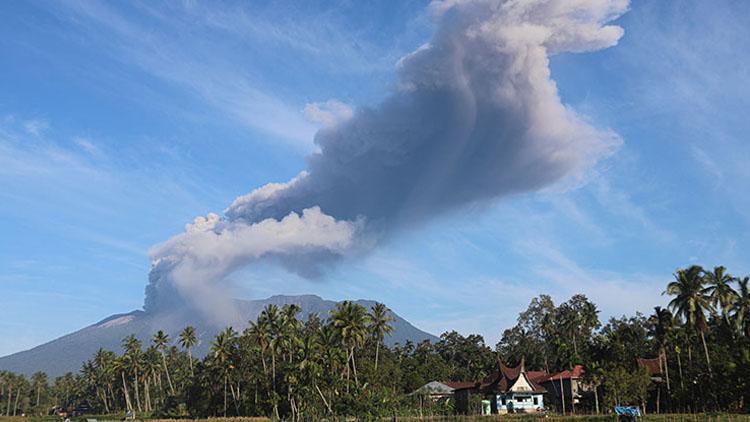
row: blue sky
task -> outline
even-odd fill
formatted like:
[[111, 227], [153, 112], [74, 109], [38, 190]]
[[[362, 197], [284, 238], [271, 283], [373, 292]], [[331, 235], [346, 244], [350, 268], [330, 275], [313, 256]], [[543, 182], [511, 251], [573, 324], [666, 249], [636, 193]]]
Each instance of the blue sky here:
[[[394, 89], [396, 61], [429, 40], [434, 28], [425, 1], [373, 2], [260, 2], [186, 3], [42, 2], [0, 2], [0, 306], [0, 355], [29, 348], [115, 313], [141, 308], [150, 265], [147, 250], [183, 230], [195, 216], [223, 210], [234, 198], [266, 183], [287, 181], [304, 168], [318, 124], [305, 117], [305, 105], [333, 100], [352, 105], [374, 105]], [[750, 274], [750, 260], [744, 246], [750, 241], [750, 146], [748, 142], [750, 102], [750, 4], [745, 2], [635, 2], [617, 22], [626, 32], [617, 46], [592, 53], [553, 55], [550, 68], [564, 103], [597, 125], [615, 131], [624, 141], [616, 152], [587, 172], [580, 184], [506, 197], [491, 204], [450, 213], [417, 228], [401, 232], [370, 253], [336, 266], [320, 280], [309, 281], [264, 263], [231, 274], [233, 296], [258, 299], [273, 294], [315, 293], [330, 299], [366, 298], [381, 301], [421, 328], [438, 334], [449, 329], [483, 334], [492, 345], [532, 297], [547, 292], [559, 301], [581, 291], [599, 304], [603, 317], [648, 310], [667, 301], [660, 294], [675, 268], [696, 263], [708, 266], [724, 264], [735, 274]]]

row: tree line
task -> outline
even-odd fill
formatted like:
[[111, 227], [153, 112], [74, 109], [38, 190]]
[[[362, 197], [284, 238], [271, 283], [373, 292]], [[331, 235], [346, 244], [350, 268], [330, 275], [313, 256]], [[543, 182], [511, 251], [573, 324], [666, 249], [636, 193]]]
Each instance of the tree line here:
[[[593, 387], [581, 404], [597, 412], [600, 397], [608, 408], [616, 404], [637, 404], [658, 411], [686, 412], [724, 410], [748, 412], [750, 405], [750, 303], [749, 278], [733, 277], [722, 265], [707, 271], [699, 265], [677, 270], [662, 294], [670, 299], [667, 308], [656, 306], [651, 315], [637, 314], [610, 319], [604, 326], [599, 320], [597, 307], [581, 294], [556, 307], [549, 296], [543, 295], [532, 300], [527, 310], [521, 313], [515, 326], [505, 331], [496, 348], [501, 355], [516, 358], [524, 355], [527, 366], [552, 371], [571, 368], [578, 363], [584, 365], [586, 382]], [[662, 368], [661, 383], [655, 383], [643, 367], [638, 364], [637, 358], [652, 358]], [[575, 411], [573, 403], [568, 403], [568, 411]]]
[[[617, 404], [636, 404], [655, 412], [748, 411], [750, 406], [750, 295], [747, 278], [732, 277], [723, 266], [709, 271], [696, 266], [678, 270], [663, 293], [671, 299], [667, 308], [656, 307], [651, 315], [624, 316], [600, 323], [597, 306], [580, 293], [557, 306], [547, 294], [534, 298], [513, 327], [505, 330], [494, 350], [478, 335], [465, 336], [453, 331], [442, 334], [438, 342], [405, 343], [386, 348], [383, 341], [392, 331], [393, 314], [381, 303], [367, 309], [352, 302], [342, 302], [324, 318], [312, 313], [303, 319], [297, 305], [268, 306], [240, 332], [229, 326], [211, 339], [201, 339], [194, 327], [187, 327], [174, 339], [159, 330], [146, 345], [132, 335], [123, 339], [120, 353], [101, 349], [74, 374], [68, 373], [50, 382], [43, 372], [28, 377], [0, 371], [0, 415], [46, 414], [54, 405], [70, 409], [85, 406], [95, 413], [120, 413], [128, 411], [159, 417], [264, 416], [293, 420], [315, 420], [336, 415], [379, 416], [417, 414], [418, 401], [410, 393], [432, 380], [457, 381], [481, 380], [496, 370], [498, 357], [512, 365], [524, 358], [527, 369], [555, 372], [584, 365], [586, 389], [578, 402], [553, 403], [561, 412], [598, 413]], [[637, 358], [656, 358], [663, 368], [662, 382], [656, 384]], [[198, 359], [192, 351], [204, 340], [211, 344], [207, 356]], [[437, 403], [430, 412], [452, 414], [451, 401]]]

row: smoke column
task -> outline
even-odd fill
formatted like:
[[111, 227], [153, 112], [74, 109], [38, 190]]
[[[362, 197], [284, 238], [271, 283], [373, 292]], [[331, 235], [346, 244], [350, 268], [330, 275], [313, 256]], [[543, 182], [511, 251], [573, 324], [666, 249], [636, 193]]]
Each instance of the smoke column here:
[[319, 276], [323, 266], [351, 253], [375, 247], [378, 241], [406, 226], [425, 223], [439, 214], [477, 203], [486, 203], [510, 194], [536, 190], [581, 175], [598, 160], [612, 153], [622, 141], [614, 132], [595, 128], [562, 103], [550, 74], [549, 57], [556, 54], [590, 52], [615, 45], [624, 33], [621, 27], [607, 24], [627, 11], [628, 0], [508, 0], [437, 1], [429, 6], [437, 28], [432, 40], [397, 62], [398, 87], [379, 105], [351, 110], [334, 101], [340, 119], [317, 107], [306, 110], [327, 123], [314, 137], [320, 151], [309, 156], [307, 169], [286, 183], [270, 183], [236, 199], [220, 216], [199, 217], [182, 233], [151, 250], [152, 268], [144, 306], [148, 312], [175, 305], [192, 304], [205, 311], [224, 306], [221, 281], [233, 271], [262, 259], [270, 259], [305, 277]]

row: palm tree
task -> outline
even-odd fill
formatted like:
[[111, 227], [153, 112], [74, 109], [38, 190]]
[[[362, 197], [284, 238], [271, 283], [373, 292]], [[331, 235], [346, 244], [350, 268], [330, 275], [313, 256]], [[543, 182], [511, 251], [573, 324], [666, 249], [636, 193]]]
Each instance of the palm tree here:
[[226, 417], [227, 407], [227, 386], [229, 386], [236, 405], [236, 396], [232, 384], [229, 383], [229, 377], [231, 372], [234, 367], [233, 360], [235, 353], [237, 334], [230, 326], [225, 329], [216, 336], [215, 340], [211, 342], [210, 352], [215, 366], [219, 369], [223, 376], [224, 380], [224, 417]]
[[705, 282], [707, 286], [705, 292], [711, 299], [715, 308], [721, 309], [721, 315], [727, 325], [729, 325], [729, 312], [732, 306], [735, 302], [737, 298], [737, 292], [733, 289], [731, 285], [735, 279], [731, 275], [727, 273], [725, 266], [716, 266], [712, 272], [705, 272]]
[[673, 327], [673, 316], [669, 310], [658, 306], [654, 308], [654, 314], [651, 318], [651, 333], [659, 346], [660, 352], [660, 359], [664, 360], [667, 389], [668, 392], [670, 389], [670, 383], [666, 345]]
[[280, 342], [281, 346], [287, 353], [288, 362], [292, 363], [293, 356], [292, 352], [293, 346], [298, 339], [297, 336], [302, 327], [302, 323], [297, 317], [302, 308], [295, 304], [288, 304], [283, 306], [281, 312], [280, 325], [278, 334], [283, 337]]
[[105, 404], [105, 408], [109, 408], [109, 398], [111, 398], [111, 403], [114, 405], [116, 401], [115, 398], [113, 385], [115, 381], [115, 373], [114, 362], [116, 358], [116, 353], [99, 348], [95, 354], [93, 360], [102, 385]]
[[336, 328], [343, 343], [348, 348], [347, 367], [347, 392], [349, 386], [348, 382], [349, 366], [351, 366], [354, 377], [355, 383], [358, 387], [358, 380], [356, 366], [355, 349], [360, 346], [365, 342], [367, 332], [366, 329], [368, 321], [367, 313], [365, 308], [350, 301], [345, 301], [338, 304], [335, 310], [333, 310], [331, 316], [334, 327]]
[[128, 364], [126, 356], [122, 356], [114, 359], [113, 364], [113, 369], [115, 373], [119, 373], [121, 378], [122, 384], [122, 388], [127, 410], [132, 411], [134, 410], [132, 404], [127, 386], [126, 378], [126, 374], [128, 371]]
[[275, 417], [279, 418], [278, 409], [278, 402], [276, 386], [276, 355], [279, 348], [281, 339], [279, 336], [281, 330], [280, 323], [280, 318], [279, 308], [273, 304], [269, 304], [262, 311], [258, 318], [259, 323], [265, 326], [269, 334], [268, 348], [271, 355], [271, 367], [272, 399]]
[[152, 342], [159, 351], [161, 355], [164, 369], [170, 390], [171, 395], [175, 394], [174, 388], [172, 383], [167, 364], [165, 352], [165, 348], [169, 342], [169, 337], [164, 331], [160, 330], [152, 337]]
[[393, 328], [390, 324], [390, 322], [395, 321], [388, 308], [382, 303], [376, 303], [371, 309], [371, 311], [368, 315], [370, 321], [369, 328], [371, 334], [376, 343], [376, 351], [374, 365], [375, 372], [377, 373], [379, 354], [379, 348], [383, 342], [385, 334], [389, 335], [393, 332]]
[[683, 318], [688, 324], [691, 329], [697, 331], [700, 335], [704, 350], [709, 373], [712, 376], [712, 372], [710, 358], [704, 334], [708, 327], [705, 313], [713, 311], [710, 297], [705, 293], [704, 284], [703, 269], [699, 266], [695, 265], [685, 269], [680, 269], [674, 275], [675, 280], [669, 283], [664, 293], [676, 297], [670, 301], [669, 306], [675, 313]]
[[142, 412], [142, 408], [140, 399], [139, 374], [142, 364], [141, 360], [142, 358], [141, 342], [134, 335], [130, 335], [123, 340], [123, 347], [125, 351], [125, 355], [123, 356], [127, 365], [134, 377], [134, 389], [136, 405], [139, 412]]
[[189, 361], [190, 375], [194, 376], [192, 352], [192, 348], [196, 345], [197, 341], [196, 331], [193, 326], [187, 326], [182, 331], [179, 336], [179, 341], [182, 347], [186, 349], [188, 353]]
[[40, 398], [42, 390], [47, 388], [48, 379], [46, 373], [42, 372], [37, 372], [32, 375], [31, 379], [32, 385], [36, 392], [36, 396], [35, 407], [38, 407], [40, 403]]
[[6, 417], [11, 415], [10, 411], [11, 405], [11, 400], [13, 393], [13, 388], [16, 382], [16, 378], [14, 374], [6, 371], [3, 378], [4, 382], [7, 386], [7, 391], [8, 393], [6, 409], [5, 415]]
[[162, 360], [160, 356], [160, 352], [155, 346], [151, 346], [145, 351], [143, 358], [143, 371], [144, 395], [146, 411], [151, 411], [153, 408], [150, 387], [152, 380], [157, 380], [162, 369]]
[[745, 336], [750, 337], [750, 285], [749, 287], [750, 277], [747, 276], [742, 279], [738, 279], [738, 287], [737, 296], [734, 305], [734, 317], [737, 330], [744, 334]]

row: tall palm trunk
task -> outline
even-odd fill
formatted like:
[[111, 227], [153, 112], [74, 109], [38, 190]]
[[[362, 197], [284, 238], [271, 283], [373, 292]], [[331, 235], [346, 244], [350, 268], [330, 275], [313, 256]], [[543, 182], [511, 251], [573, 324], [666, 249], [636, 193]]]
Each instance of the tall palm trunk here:
[[127, 384], [125, 379], [125, 375], [124, 370], [121, 374], [124, 395], [126, 403], [126, 406], [128, 411], [132, 411], [133, 409], [129, 394], [127, 387]]
[[358, 386], [358, 379], [356, 366], [355, 353], [355, 349], [353, 346], [351, 349], [351, 360], [354, 378], [355, 382], [355, 386], [359, 387]]
[[152, 403], [151, 404], [150, 386], [150, 382], [148, 378], [144, 378], [144, 387], [145, 401], [146, 411], [149, 412], [153, 410]]
[[224, 384], [223, 411], [223, 415], [226, 419], [227, 413], [226, 414], [227, 409], [227, 376], [225, 375], [224, 380]]
[[[113, 389], [112, 384], [108, 382], [107, 384], [107, 388], [109, 393], [109, 397], [113, 400], [111, 401], [113, 408], [116, 408], [116, 402], [114, 393]], [[105, 390], [105, 394], [107, 393]]]
[[18, 388], [16, 394], [16, 398], [14, 402], [13, 416], [16, 416], [17, 412], [18, 402], [20, 396], [21, 390], [21, 388]]
[[174, 387], [173, 386], [169, 372], [164, 351], [162, 349], [161, 352], [163, 363], [164, 370], [165, 372], [170, 390], [171, 395], [175, 395]]
[[12, 384], [9, 384], [8, 389], [8, 396], [6, 410], [6, 416], [10, 416], [11, 400], [13, 391]]
[[187, 348], [189, 359], [189, 365], [191, 377], [195, 376], [194, 375], [193, 362], [191, 347], [189, 347]]
[[378, 364], [379, 352], [380, 344], [381, 340], [378, 340], [376, 344], [375, 364], [374, 367], [376, 374], [377, 372]]
[[275, 359], [275, 354], [273, 350], [271, 351], [272, 363], [272, 385], [273, 391], [275, 394], [276, 390], [276, 378]]
[[595, 408], [596, 414], [599, 415], [600, 413], [599, 404], [598, 391], [599, 385], [597, 384], [594, 388]]
[[138, 412], [142, 412], [142, 408], [140, 399], [140, 395], [139, 382], [138, 373], [137, 369], [135, 370], [134, 371], [134, 390]]
[[712, 376], [712, 371], [709, 353], [705, 339], [705, 337], [703, 331], [700, 331], [700, 334], [705, 354], [705, 356], [708, 368], [709, 376], [713, 377]]
[[39, 405], [40, 399], [40, 395], [41, 385], [37, 385], [36, 394], [36, 398], [35, 407], [38, 407]]
[[671, 391], [670, 390], [670, 385], [669, 368], [667, 354], [666, 350], [663, 346], [662, 349], [662, 354], [664, 363], [666, 380], [667, 392]]
[[105, 408], [105, 411], [108, 415], [110, 412], [108, 400], [106, 387], [101, 389], [101, 394], [103, 399], [103, 403]]
[[239, 384], [235, 393], [234, 385], [231, 383], [229, 383], [229, 387], [232, 397], [236, 412], [237, 415], [239, 415], [239, 406], [238, 404], [240, 390], [239, 392]]

